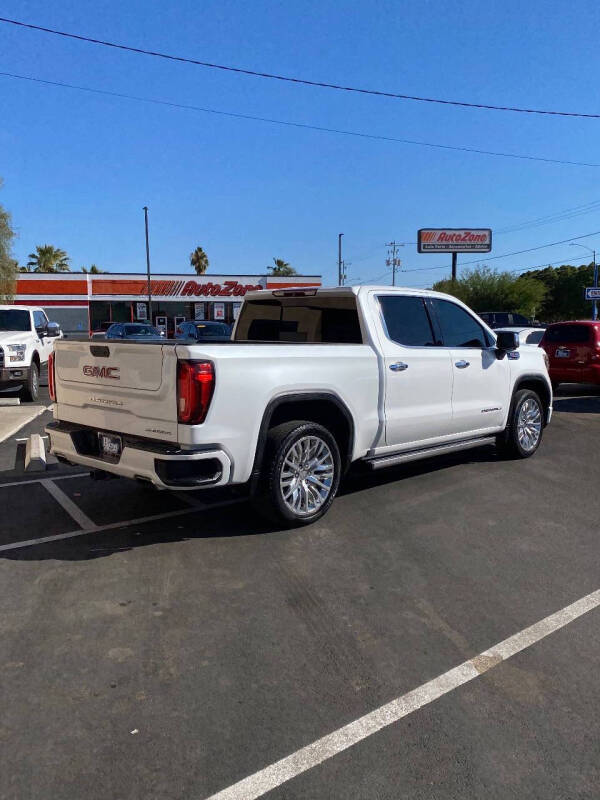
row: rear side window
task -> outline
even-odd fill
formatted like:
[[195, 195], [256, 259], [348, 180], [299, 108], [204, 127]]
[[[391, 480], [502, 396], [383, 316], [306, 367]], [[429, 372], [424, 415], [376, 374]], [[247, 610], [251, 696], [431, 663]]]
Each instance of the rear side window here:
[[379, 300], [387, 335], [393, 341], [406, 346], [434, 346], [435, 340], [427, 311], [422, 297], [392, 295], [388, 296], [380, 296]]
[[535, 331], [527, 335], [526, 340], [526, 344], [539, 344], [544, 334], [544, 330]]
[[235, 337], [235, 341], [255, 341], [321, 343], [363, 343], [355, 295], [326, 297], [317, 296], [276, 298], [270, 297], [247, 301], [243, 304], [238, 321]]
[[590, 339], [590, 326], [571, 324], [561, 324], [563, 325], [550, 326], [546, 329], [545, 336], [545, 341], [553, 343], [587, 343]]
[[445, 347], [463, 347], [484, 348], [489, 346], [488, 338], [483, 328], [469, 313], [459, 306], [449, 301], [434, 299], [433, 301], [437, 314], [443, 341]]

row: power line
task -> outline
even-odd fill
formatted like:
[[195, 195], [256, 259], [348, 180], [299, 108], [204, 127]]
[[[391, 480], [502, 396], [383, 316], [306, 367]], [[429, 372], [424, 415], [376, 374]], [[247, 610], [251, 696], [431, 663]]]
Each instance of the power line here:
[[0, 72], [0, 76], [42, 84], [134, 101], [154, 104], [168, 107], [241, 119], [264, 122], [272, 124], [368, 139], [439, 149], [472, 153], [480, 155], [484, 155], [573, 166], [578, 166], [598, 168], [600, 164], [565, 160], [520, 154], [485, 150], [461, 146], [454, 146], [368, 133], [327, 127], [278, 119], [225, 111], [204, 107], [133, 95], [84, 86], [49, 80], [7, 72]]
[[600, 114], [516, 107], [425, 97], [342, 85], [252, 70], [245, 68], [219, 64], [112, 42], [58, 30], [7, 18], [0, 17], [0, 22], [24, 28], [85, 42], [130, 52], [198, 66], [257, 77], [328, 89], [406, 100], [485, 110], [492, 110], [531, 114], [600, 119]]
[[586, 214], [596, 210], [600, 207], [600, 201], [593, 201], [587, 204], [569, 209], [549, 215], [520, 223], [507, 227], [494, 230], [494, 236], [517, 232], [529, 228], [562, 221]]

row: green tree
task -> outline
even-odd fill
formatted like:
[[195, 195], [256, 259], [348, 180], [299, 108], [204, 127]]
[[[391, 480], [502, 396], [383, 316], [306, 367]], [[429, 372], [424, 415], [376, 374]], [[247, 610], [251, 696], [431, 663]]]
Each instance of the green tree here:
[[64, 250], [46, 244], [41, 246], [36, 246], [35, 252], [29, 254], [28, 259], [27, 266], [32, 268], [33, 271], [39, 273], [45, 273], [66, 272], [70, 271], [69, 264], [70, 259]]
[[107, 271], [101, 270], [97, 265], [93, 264], [92, 264], [88, 270], [85, 266], [82, 266], [81, 270], [83, 273], [90, 274], [103, 274]]
[[591, 318], [592, 304], [584, 299], [584, 289], [588, 286], [593, 286], [593, 263], [577, 267], [567, 264], [556, 267], [550, 267], [525, 273], [523, 277], [540, 282], [546, 288], [546, 295], [539, 316], [544, 322], [551, 322], [572, 319], [582, 319]]
[[490, 311], [512, 311], [532, 317], [540, 314], [547, 289], [541, 282], [526, 276], [519, 277], [509, 272], [499, 272], [486, 266], [464, 271], [456, 281], [448, 279], [435, 283], [432, 289], [453, 295], [477, 312]]
[[273, 258], [274, 266], [270, 266], [267, 268], [270, 275], [280, 277], [297, 275], [296, 271], [289, 263], [282, 259], [277, 258]]
[[14, 296], [16, 276], [18, 269], [18, 265], [12, 256], [12, 243], [15, 237], [15, 233], [11, 225], [11, 218], [9, 213], [0, 204], [0, 302], [11, 302]]
[[202, 247], [198, 246], [190, 255], [190, 263], [198, 275], [205, 274], [209, 266], [209, 259]]

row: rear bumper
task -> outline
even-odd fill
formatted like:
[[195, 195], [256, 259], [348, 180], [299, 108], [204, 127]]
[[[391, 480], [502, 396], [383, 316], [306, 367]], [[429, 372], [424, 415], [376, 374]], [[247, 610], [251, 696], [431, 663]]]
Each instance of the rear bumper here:
[[28, 380], [30, 368], [29, 366], [20, 366], [17, 365], [9, 367], [4, 367], [0, 369], [0, 384], [4, 385], [7, 384], [20, 384], [24, 383]]
[[213, 444], [191, 450], [183, 450], [171, 443], [133, 437], [116, 432], [122, 438], [123, 446], [120, 458], [115, 461], [99, 456], [97, 445], [97, 429], [55, 420], [45, 428], [50, 440], [51, 451], [55, 456], [91, 469], [108, 472], [121, 477], [147, 481], [161, 489], [186, 490], [221, 486], [229, 483], [232, 471], [232, 460], [224, 450]]

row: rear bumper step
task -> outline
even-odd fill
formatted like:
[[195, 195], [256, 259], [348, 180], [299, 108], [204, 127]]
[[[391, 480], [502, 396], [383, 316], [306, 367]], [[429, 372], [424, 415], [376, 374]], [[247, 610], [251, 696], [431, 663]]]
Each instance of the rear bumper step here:
[[496, 440], [496, 436], [486, 436], [457, 442], [453, 442], [428, 448], [421, 448], [414, 450], [382, 456], [370, 459], [366, 459], [366, 463], [374, 470], [375, 470], [399, 464], [478, 447], [485, 445], [495, 444]]
[[117, 462], [100, 457], [96, 445], [98, 430], [60, 421], [52, 421], [45, 429], [50, 438], [51, 452], [59, 459], [118, 476], [147, 481], [162, 489], [192, 490], [204, 487], [214, 487], [228, 484], [231, 474], [232, 463], [228, 454], [216, 445], [208, 445], [200, 449], [184, 450], [175, 444], [122, 435], [123, 449]]

